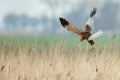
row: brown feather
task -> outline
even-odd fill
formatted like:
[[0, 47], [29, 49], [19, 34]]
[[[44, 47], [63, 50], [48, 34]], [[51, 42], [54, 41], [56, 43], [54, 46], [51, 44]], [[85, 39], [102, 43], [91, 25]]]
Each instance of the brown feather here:
[[88, 32], [92, 31], [91, 30], [91, 28], [87, 23], [85, 31]]
[[94, 45], [95, 44], [93, 40], [88, 41], [90, 40], [87, 41], [91, 44], [89, 45]]
[[63, 26], [68, 30], [73, 32], [79, 35], [82, 35], [82, 31], [83, 33], [82, 29], [81, 29], [77, 27], [76, 27], [72, 24], [66, 20], [62, 18], [60, 18], [60, 21]]

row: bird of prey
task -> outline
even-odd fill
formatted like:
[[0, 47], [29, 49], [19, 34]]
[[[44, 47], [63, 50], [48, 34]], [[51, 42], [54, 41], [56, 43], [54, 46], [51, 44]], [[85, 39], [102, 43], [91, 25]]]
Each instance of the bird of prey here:
[[93, 40], [103, 34], [103, 32], [104, 31], [100, 30], [96, 33], [92, 35], [91, 32], [93, 30], [94, 24], [94, 17], [96, 13], [97, 9], [98, 8], [93, 8], [91, 12], [90, 13], [89, 18], [85, 25], [85, 30], [79, 29], [81, 28], [76, 27], [65, 19], [63, 18], [59, 18], [60, 21], [63, 27], [70, 31], [71, 31], [79, 35], [80, 37], [81, 35], [81, 40], [80, 38], [81, 41], [86, 40], [87, 40], [90, 45], [93, 46], [95, 43]]

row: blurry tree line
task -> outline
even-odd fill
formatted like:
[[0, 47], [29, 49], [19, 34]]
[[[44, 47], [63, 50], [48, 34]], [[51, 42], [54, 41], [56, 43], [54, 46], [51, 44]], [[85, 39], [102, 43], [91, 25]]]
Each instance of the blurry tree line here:
[[17, 15], [13, 13], [11, 13], [7, 14], [4, 18], [4, 24], [5, 30], [10, 31], [27, 31], [25, 30], [29, 28], [30, 29], [32, 30], [30, 31], [34, 31], [38, 28], [36, 27], [43, 27], [47, 29], [47, 26], [49, 26], [48, 23], [49, 25], [49, 21], [48, 17], [44, 16], [44, 15], [39, 18], [40, 17], [31, 17], [27, 15], [23, 14], [24, 15]]
[[[27, 15], [23, 14], [22, 15], [18, 15], [14, 13], [10, 13], [5, 16], [3, 20], [4, 24], [4, 29], [10, 31], [18, 31], [16, 30], [26, 31], [26, 29], [31, 29], [31, 31], [35, 31], [39, 28], [48, 33], [54, 34], [60, 27], [61, 29], [61, 25], [60, 25], [58, 16], [56, 16], [56, 11], [55, 6], [56, 8], [59, 3], [55, 2], [48, 2], [48, 4], [52, 9], [51, 10], [52, 13], [54, 17], [51, 18], [45, 15], [43, 15], [39, 17], [31, 17]], [[106, 0], [105, 3], [105, 4], [101, 9], [100, 13], [97, 13], [100, 15], [96, 17], [95, 25], [96, 30], [100, 29], [107, 30], [116, 29], [114, 30], [120, 29], [119, 24], [119, 22], [118, 17], [120, 16], [119, 13], [120, 7], [119, 3], [116, 3], [110, 0]], [[63, 17], [67, 18], [71, 22], [76, 25], [81, 27], [82, 25], [84, 28], [84, 25], [86, 21], [88, 18], [89, 17], [85, 15], [86, 6], [85, 8], [84, 5], [81, 9], [79, 5], [77, 5], [79, 6], [74, 9], [70, 11], [72, 12], [66, 14], [65, 13]], [[82, 4], [85, 5], [85, 3]], [[41, 26], [43, 28], [40, 28]], [[51, 7], [55, 7], [53, 8]]]

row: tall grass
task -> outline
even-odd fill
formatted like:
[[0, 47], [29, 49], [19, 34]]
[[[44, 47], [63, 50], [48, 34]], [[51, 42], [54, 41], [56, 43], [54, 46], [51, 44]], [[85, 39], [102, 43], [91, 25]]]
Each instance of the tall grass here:
[[14, 45], [13, 43], [9, 42], [7, 42], [7, 39], [3, 39], [0, 45], [0, 80], [120, 80], [120, 45], [119, 45], [116, 43], [115, 43], [110, 47], [106, 45], [103, 47], [99, 47], [99, 45], [96, 45], [94, 50], [91, 50], [89, 45], [83, 46], [83, 44], [79, 44], [73, 49], [71, 49], [66, 41], [62, 42], [57, 42], [53, 45], [46, 42], [45, 44], [44, 42], [44, 47], [48, 47], [45, 49], [43, 49], [43, 44], [38, 42], [30, 46], [29, 43], [30, 42], [19, 41]]

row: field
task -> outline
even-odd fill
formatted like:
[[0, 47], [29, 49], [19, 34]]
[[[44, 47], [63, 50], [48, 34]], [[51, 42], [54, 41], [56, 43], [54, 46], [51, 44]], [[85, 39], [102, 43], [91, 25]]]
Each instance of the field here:
[[66, 36], [68, 35], [60, 36], [40, 36], [36, 35], [30, 36], [29, 35], [23, 36], [17, 35], [11, 36], [13, 35], [6, 36], [1, 35], [0, 38], [0, 80], [120, 80], [120, 35], [115, 38], [106, 36], [107, 35], [102, 36], [95, 40], [96, 43], [93, 50], [91, 47], [85, 40], [81, 44], [79, 37], [75, 36]]

